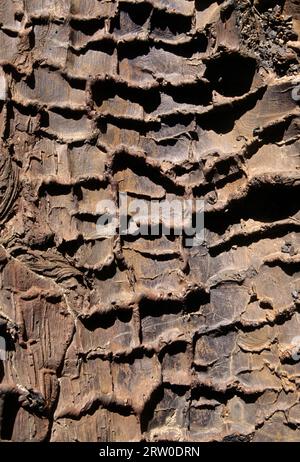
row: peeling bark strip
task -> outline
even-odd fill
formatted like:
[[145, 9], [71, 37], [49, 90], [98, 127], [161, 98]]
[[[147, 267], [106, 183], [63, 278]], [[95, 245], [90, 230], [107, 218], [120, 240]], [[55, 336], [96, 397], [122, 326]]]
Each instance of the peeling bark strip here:
[[[0, 440], [21, 441], [300, 441], [299, 362], [300, 315], [299, 106], [300, 0], [210, 0], [4, 0], [0, 2], [0, 231], [0, 335], [6, 350], [0, 361]], [[205, 201], [205, 243], [189, 249], [183, 236], [115, 236], [97, 238], [98, 201], [109, 200], [117, 205], [120, 192], [145, 200], [199, 199]]]

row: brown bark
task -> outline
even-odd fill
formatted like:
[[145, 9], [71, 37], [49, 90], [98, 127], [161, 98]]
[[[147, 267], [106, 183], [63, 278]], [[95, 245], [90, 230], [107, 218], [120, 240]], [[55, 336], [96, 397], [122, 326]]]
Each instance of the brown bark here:
[[[18, 441], [119, 441], [158, 440], [203, 441], [299, 441], [300, 408], [299, 401], [300, 363], [293, 343], [300, 334], [299, 295], [299, 101], [294, 90], [299, 72], [300, 1], [142, 0], [9, 0], [0, 2], [0, 123], [1, 139], [0, 178], [1, 274], [0, 335], [5, 336], [9, 357], [0, 363], [0, 439]], [[104, 198], [116, 201], [119, 191], [147, 200], [180, 197], [205, 199], [205, 243], [188, 249], [182, 236], [96, 238], [97, 203]]]

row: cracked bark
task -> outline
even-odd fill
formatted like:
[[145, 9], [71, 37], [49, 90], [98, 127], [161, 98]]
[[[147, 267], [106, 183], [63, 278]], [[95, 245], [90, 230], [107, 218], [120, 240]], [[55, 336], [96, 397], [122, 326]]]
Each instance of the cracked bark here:
[[[275, 1], [121, 0], [18, 0], [0, 2], [0, 121], [1, 143], [0, 174], [0, 264], [1, 274], [0, 335], [5, 337], [8, 350], [7, 361], [0, 361], [0, 439], [6, 441], [153, 441], [161, 440], [202, 441], [299, 441], [300, 409], [299, 399], [300, 361], [293, 356], [294, 340], [299, 334], [299, 242], [299, 103], [291, 96], [299, 74], [300, 5], [298, 0]], [[118, 191], [149, 200], [181, 197], [205, 199], [205, 244], [187, 249], [181, 237], [96, 238], [97, 202], [102, 199], [117, 199]]]

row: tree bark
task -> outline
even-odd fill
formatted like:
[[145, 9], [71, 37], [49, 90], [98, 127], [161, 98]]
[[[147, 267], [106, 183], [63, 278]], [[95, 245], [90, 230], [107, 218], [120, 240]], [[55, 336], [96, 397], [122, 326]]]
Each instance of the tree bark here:
[[[299, 400], [300, 366], [298, 350], [300, 344], [299, 211], [299, 65], [300, 1], [244, 0], [3, 0], [0, 4], [0, 122], [1, 144], [0, 171], [0, 267], [1, 271], [0, 336], [5, 339], [6, 355], [0, 363], [0, 440], [17, 441], [299, 441], [300, 409]], [[101, 200], [111, 200], [118, 208], [120, 192], [145, 200], [202, 199], [205, 204], [205, 241], [189, 248], [183, 235], [134, 236], [118, 235], [102, 238], [96, 234]]]

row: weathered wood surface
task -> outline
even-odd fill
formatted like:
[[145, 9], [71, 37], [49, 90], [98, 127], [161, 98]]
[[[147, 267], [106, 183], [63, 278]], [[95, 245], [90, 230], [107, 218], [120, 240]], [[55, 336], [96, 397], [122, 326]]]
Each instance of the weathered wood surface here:
[[[299, 441], [300, 407], [299, 401], [300, 361], [294, 354], [294, 339], [300, 335], [299, 216], [299, 101], [291, 96], [299, 75], [300, 4], [298, 0], [277, 1], [141, 0], [3, 0], [0, 4], [0, 119], [1, 143], [0, 176], [1, 273], [0, 334], [6, 338], [9, 359], [0, 363], [0, 440], [25, 441], [92, 441], [185, 440]], [[165, 235], [155, 239], [95, 238], [96, 204], [100, 199], [116, 199], [119, 190], [144, 198], [198, 197], [206, 200], [206, 241], [201, 247], [185, 248], [182, 238], [168, 239]]]

